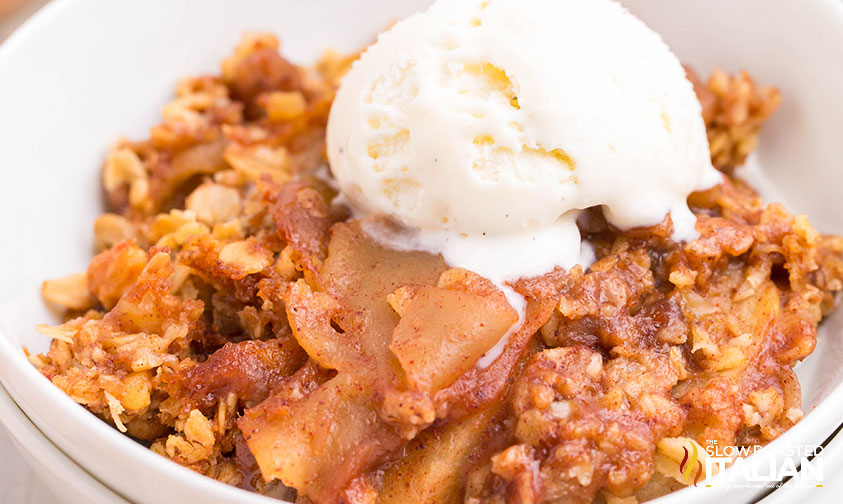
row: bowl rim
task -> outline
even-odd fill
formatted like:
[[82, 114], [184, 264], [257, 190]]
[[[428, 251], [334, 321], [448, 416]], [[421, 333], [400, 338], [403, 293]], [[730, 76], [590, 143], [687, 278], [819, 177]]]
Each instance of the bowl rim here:
[[[200, 474], [160, 456], [103, 422], [69, 397], [40, 374], [26, 357], [22, 349], [13, 345], [12, 330], [0, 319], [0, 384], [39, 433], [53, 446], [53, 440], [41, 432], [41, 422], [49, 423], [42, 418], [38, 404], [50, 404], [64, 415], [63, 421], [78, 425], [100, 437], [104, 443], [118, 450], [123, 456], [133, 458], [138, 464], [169, 472], [186, 487], [202, 487], [212, 490], [221, 498], [230, 498], [237, 502], [276, 504], [285, 502], [236, 488]], [[825, 438], [842, 423], [838, 418], [843, 417], [843, 380], [829, 392], [827, 397], [806, 413], [802, 420], [768, 445], [782, 446], [786, 443], [796, 444], [807, 439]], [[8, 57], [32, 40], [43, 36], [43, 26], [59, 18], [69, 9], [88, 0], [51, 0], [9, 36], [0, 46], [0, 75]], [[843, 28], [843, 0], [814, 0], [828, 10], [829, 14], [837, 17]], [[696, 489], [687, 487], [654, 500], [660, 504], [679, 502]], [[735, 482], [734, 472], [727, 471], [715, 478]], [[87, 471], [68, 457], [69, 461], [81, 470]], [[0, 308], [9, 308], [8, 304]]]
[[[50, 469], [49, 477], [56, 477], [65, 485], [71, 485], [76, 488], [82, 489], [87, 496], [98, 495], [96, 502], [108, 502], [116, 504], [126, 504], [130, 502], [77, 464], [47, 438], [20, 408], [2, 385], [0, 385], [0, 423], [4, 426], [13, 442], [26, 452], [25, 457], [29, 456], [42, 466]], [[45, 481], [46, 486], [52, 490], [53, 486]], [[44, 475], [38, 474], [42, 480]]]

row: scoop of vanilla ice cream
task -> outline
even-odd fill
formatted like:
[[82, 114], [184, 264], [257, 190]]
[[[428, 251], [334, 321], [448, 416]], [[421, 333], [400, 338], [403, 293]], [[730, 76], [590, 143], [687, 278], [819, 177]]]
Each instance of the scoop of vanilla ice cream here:
[[613, 0], [439, 0], [427, 11], [397, 23], [363, 54], [344, 79], [331, 110], [327, 137], [330, 166], [343, 194], [358, 213], [388, 216], [408, 229], [393, 244], [441, 252], [452, 265], [466, 267], [495, 280], [511, 279], [586, 262], [575, 221], [579, 210], [600, 205], [610, 223], [621, 228], [654, 225], [671, 215], [676, 239], [693, 238], [695, 219], [685, 203], [689, 193], [715, 185], [722, 179], [711, 163], [701, 107], [680, 63], [659, 36]]

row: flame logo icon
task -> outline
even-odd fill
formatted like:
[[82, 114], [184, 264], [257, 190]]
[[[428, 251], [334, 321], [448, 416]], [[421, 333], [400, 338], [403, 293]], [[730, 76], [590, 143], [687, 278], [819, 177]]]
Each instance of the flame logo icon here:
[[696, 486], [702, 473], [702, 465], [698, 458], [699, 455], [697, 447], [695, 443], [691, 443], [692, 449], [689, 460], [689, 451], [687, 447], [683, 447], [684, 455], [679, 467], [683, 475], [684, 480], [686, 484], [690, 484], [690, 478], [691, 472], [695, 465], [697, 466], [697, 471], [693, 481], [693, 485]]

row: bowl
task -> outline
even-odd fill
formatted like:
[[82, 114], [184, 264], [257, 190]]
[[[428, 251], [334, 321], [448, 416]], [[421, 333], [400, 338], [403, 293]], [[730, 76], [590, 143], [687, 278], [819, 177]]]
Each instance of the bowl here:
[[[836, 478], [826, 478], [826, 482], [823, 486], [817, 485], [807, 486], [792, 479], [787, 481], [779, 488], [761, 500], [757, 504], [790, 504], [801, 501], [806, 502], [816, 502], [827, 503], [836, 502], [843, 491], [843, 481], [838, 477]], [[824, 459], [824, 473], [828, 475], [840, 473], [843, 469], [843, 434], [839, 433], [825, 445], [821, 455]]]
[[[0, 423], [10, 432], [12, 442], [35, 473], [54, 496], [60, 496], [64, 504], [128, 504], [126, 500], [119, 496], [72, 461], [44, 436], [22, 411], [1, 385], [0, 387]], [[49, 496], [41, 494], [35, 494], [30, 497], [32, 502], [41, 502]]]
[[[141, 138], [156, 121], [180, 76], [215, 71], [245, 30], [269, 30], [281, 36], [284, 53], [297, 62], [311, 62], [326, 48], [353, 50], [372, 40], [374, 34], [394, 20], [426, 6], [427, 0], [346, 0], [251, 0], [235, 4], [227, 0], [56, 0], [40, 12], [0, 48], [0, 149], [4, 161], [0, 183], [0, 225], [6, 230], [0, 252], [2, 263], [0, 299], [0, 381], [34, 424], [73, 461], [130, 501], [156, 504], [184, 502], [229, 503], [276, 502], [203, 477], [153, 454], [84, 410], [47, 381], [29, 364], [21, 348], [45, 352], [49, 340], [33, 331], [34, 324], [57, 318], [40, 302], [40, 281], [84, 270], [93, 253], [92, 222], [102, 207], [98, 173], [108, 145], [120, 135]], [[807, 214], [821, 231], [843, 233], [843, 221], [835, 209], [843, 183], [843, 170], [834, 169], [843, 155], [843, 101], [837, 95], [843, 87], [843, 62], [843, 3], [836, 0], [682, 0], [628, 0], [623, 3], [663, 36], [681, 58], [704, 73], [718, 66], [730, 71], [746, 68], [761, 82], [781, 87], [784, 103], [762, 135], [757, 159], [765, 171], [767, 192], [795, 211]], [[843, 419], [843, 311], [823, 323], [816, 353], [796, 368], [803, 385], [805, 419], [771, 445], [781, 447], [822, 442]], [[663, 498], [663, 502], [706, 502], [719, 497], [748, 502], [761, 490], [718, 487], [685, 489]], [[722, 479], [737, 478], [728, 470]]]

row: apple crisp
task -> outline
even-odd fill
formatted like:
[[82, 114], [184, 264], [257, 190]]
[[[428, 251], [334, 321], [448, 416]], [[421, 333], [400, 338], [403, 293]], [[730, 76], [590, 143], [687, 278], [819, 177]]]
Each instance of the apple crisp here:
[[46, 378], [91, 412], [164, 457], [227, 484], [298, 503], [442, 503], [639, 502], [684, 486], [674, 445], [679, 441], [733, 445], [766, 444], [802, 418], [800, 386], [792, 366], [813, 352], [819, 322], [834, 306], [834, 293], [843, 287], [843, 238], [820, 235], [803, 216], [793, 215], [778, 204], [765, 205], [752, 189], [731, 174], [753, 148], [760, 127], [779, 103], [778, 91], [756, 85], [749, 76], [715, 72], [705, 84], [693, 76], [704, 111], [713, 163], [726, 174], [723, 184], [689, 197], [700, 237], [688, 243], [673, 242], [670, 217], [656, 227], [621, 231], [608, 224], [599, 208], [590, 209], [578, 223], [584, 238], [594, 245], [597, 261], [587, 269], [558, 270], [511, 284], [527, 301], [525, 320], [490, 366], [476, 365], [519, 318], [498, 287], [470, 271], [450, 267], [437, 255], [393, 250], [371, 239], [336, 199], [325, 156], [325, 127], [335, 88], [354, 57], [326, 56], [313, 70], [297, 66], [280, 56], [278, 40], [267, 34], [249, 34], [222, 64], [220, 74], [184, 79], [146, 141], [118, 140], [103, 165], [102, 180], [109, 210], [93, 223], [98, 252], [85, 272], [43, 283], [44, 299], [67, 310], [64, 324], [37, 328], [52, 340], [48, 353], [29, 357]]

